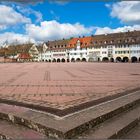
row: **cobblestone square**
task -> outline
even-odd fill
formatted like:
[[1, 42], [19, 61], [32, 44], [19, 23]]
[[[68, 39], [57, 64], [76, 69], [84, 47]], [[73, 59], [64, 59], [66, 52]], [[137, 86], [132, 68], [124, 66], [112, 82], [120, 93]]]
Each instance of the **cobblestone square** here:
[[79, 62], [81, 63], [6, 63], [0, 64], [0, 98], [15, 101], [33, 104], [37, 105], [41, 105], [45, 107], [49, 107], [59, 109], [64, 109], [84, 103], [106, 97], [107, 96], [111, 96], [122, 92], [131, 90], [140, 87], [140, 63], [85, 63]]

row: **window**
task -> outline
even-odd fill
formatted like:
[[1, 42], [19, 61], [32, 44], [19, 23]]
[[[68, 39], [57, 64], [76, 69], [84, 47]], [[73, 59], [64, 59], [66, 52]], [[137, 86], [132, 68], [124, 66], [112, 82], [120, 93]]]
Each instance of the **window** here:
[[103, 53], [102, 51], [102, 54], [106, 54], [105, 50]]

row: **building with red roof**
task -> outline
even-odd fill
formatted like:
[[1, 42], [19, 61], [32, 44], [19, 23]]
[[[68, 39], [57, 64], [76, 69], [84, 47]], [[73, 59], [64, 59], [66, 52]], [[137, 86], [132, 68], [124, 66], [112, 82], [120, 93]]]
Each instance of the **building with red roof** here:
[[17, 60], [21, 62], [25, 62], [32, 61], [32, 58], [29, 53], [20, 53], [17, 59]]
[[140, 61], [140, 31], [131, 31], [133, 32], [128, 31], [130, 32], [119, 33], [105, 34], [99, 35], [95, 35], [84, 37], [79, 37], [68, 39], [57, 40], [53, 41], [49, 41], [45, 43], [46, 47], [45, 52], [41, 53], [39, 58], [43, 59], [44, 61], [51, 62], [65, 62], [86, 61], [104, 61], [109, 62], [107, 61], [116, 62], [130, 62], [128, 61], [136, 62]]

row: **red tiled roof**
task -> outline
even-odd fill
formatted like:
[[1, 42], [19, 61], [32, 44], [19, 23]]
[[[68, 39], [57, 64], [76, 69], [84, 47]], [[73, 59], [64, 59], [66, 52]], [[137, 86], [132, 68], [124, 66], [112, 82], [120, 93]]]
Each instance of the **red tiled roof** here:
[[90, 45], [92, 38], [93, 37], [84, 37], [82, 38], [74, 38], [69, 41], [68, 48], [75, 48], [78, 40], [80, 41], [81, 45], [82, 48], [87, 47]]
[[17, 57], [20, 59], [31, 59], [31, 58], [30, 54], [22, 53]]

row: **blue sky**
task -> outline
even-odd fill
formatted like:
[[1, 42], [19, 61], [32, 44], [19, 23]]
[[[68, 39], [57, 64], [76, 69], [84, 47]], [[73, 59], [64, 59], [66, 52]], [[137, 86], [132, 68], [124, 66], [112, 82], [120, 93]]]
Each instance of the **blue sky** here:
[[[38, 7], [43, 14], [44, 12], [43, 16], [45, 20], [52, 20], [57, 17], [59, 18], [57, 20], [63, 23], [64, 22], [72, 23], [73, 24], [77, 22], [79, 22], [87, 26], [102, 26], [102, 27], [106, 26], [110, 24], [110, 25], [111, 27], [120, 26], [120, 24], [118, 20], [112, 19], [111, 18], [109, 15], [110, 14], [110, 10], [105, 6], [106, 2], [70, 2], [64, 5], [54, 4], [50, 4], [46, 2], [46, 3], [38, 5], [36, 8], [37, 9]], [[56, 16], [52, 15], [50, 11], [52, 11], [56, 14], [54, 15]], [[114, 22], [116, 24], [113, 24], [113, 21], [117, 21], [116, 23]], [[112, 20], [112, 25], [109, 23], [111, 23]]]
[[35, 42], [43, 42], [49, 40], [53, 40], [57, 39], [73, 37], [85, 35], [98, 34], [111, 33], [118, 32], [122, 32], [130, 30], [140, 30], [140, 2], [138, 1], [106, 2], [65, 2], [57, 0], [52, 2], [48, 1], [40, 2], [32, 4], [32, 3], [21, 4], [20, 2], [16, 3], [12, 2], [7, 2], [0, 0], [0, 43], [2, 44], [6, 41], [10, 43], [16, 42], [23, 43], [28, 41]]

